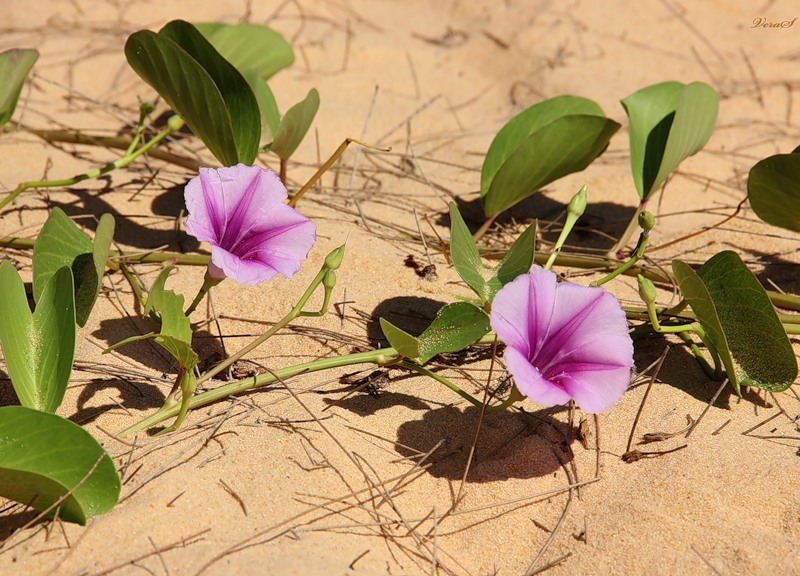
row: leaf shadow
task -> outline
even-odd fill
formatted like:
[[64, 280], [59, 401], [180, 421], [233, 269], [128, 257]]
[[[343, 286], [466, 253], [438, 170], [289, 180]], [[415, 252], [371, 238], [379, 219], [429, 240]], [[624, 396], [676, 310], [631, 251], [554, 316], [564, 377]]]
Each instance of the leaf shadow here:
[[[100, 190], [102, 191], [71, 188], [70, 192], [78, 198], [75, 202], [60, 202], [52, 201], [52, 205], [60, 207], [69, 217], [84, 216], [88, 213], [97, 215], [108, 213], [115, 217], [116, 223], [114, 238], [115, 242], [128, 246], [148, 250], [166, 247], [167, 250], [181, 252], [196, 252], [200, 246], [199, 242], [193, 237], [180, 230], [174, 229], [167, 230], [137, 223], [133, 218], [120, 212], [117, 206], [123, 204], [117, 199], [112, 203], [105, 200], [104, 196], [116, 192], [111, 189]], [[183, 184], [170, 188], [152, 201], [153, 214], [177, 218], [185, 208], [182, 194]], [[79, 220], [82, 226], [95, 231], [98, 224], [94, 218], [83, 218]]]
[[[85, 425], [92, 422], [105, 412], [122, 407], [123, 409], [144, 410], [162, 407], [165, 397], [163, 388], [151, 383], [133, 382], [123, 378], [112, 378], [108, 379], [93, 379], [82, 386], [77, 401], [77, 410], [68, 418], [79, 425]], [[117, 391], [118, 400], [99, 404], [94, 402], [97, 398], [101, 401], [109, 397], [108, 391]], [[172, 384], [168, 380], [165, 384]]]
[[[631, 207], [611, 202], [590, 202], [570, 236], [568, 244], [579, 244], [583, 249], [605, 251], [611, 248], [622, 233], [635, 212], [634, 203], [638, 202], [638, 198], [631, 194]], [[532, 223], [534, 219], [539, 219], [540, 225], [536, 235], [551, 244], [556, 241], [560, 232], [567, 204], [552, 199], [544, 191], [535, 193], [499, 215], [486, 237], [487, 241], [491, 239], [492, 231], [512, 226], [515, 222]], [[485, 220], [480, 197], [468, 201], [458, 197], [455, 202], [470, 231], [474, 234]], [[449, 213], [443, 212], [435, 223], [449, 228], [450, 223]], [[547, 221], [556, 221], [556, 226], [545, 227], [541, 224]]]
[[[517, 410], [485, 415], [466, 481], [474, 483], [481, 483], [506, 480], [512, 478], [530, 478], [546, 476], [554, 472], [574, 458], [568, 438], [576, 438], [575, 430], [569, 431], [569, 425], [553, 417], [557, 411], [566, 411], [565, 406], [528, 412]], [[480, 411], [472, 405], [462, 411], [451, 405], [427, 411], [421, 419], [406, 421], [398, 427], [395, 449], [400, 455], [412, 459], [418, 459], [442, 442], [424, 462], [430, 476], [461, 481], [474, 438]]]
[[[708, 403], [713, 397], [721, 383], [708, 378], [689, 349], [683, 344], [670, 342], [662, 335], [657, 334], [635, 339], [634, 357], [636, 366], [642, 368], [650, 365], [658, 359], [667, 345], [670, 349], [658, 375], [658, 380], [683, 391], [701, 402]], [[733, 403], [739, 401], [732, 385], [727, 384], [714, 403], [715, 407], [730, 410]], [[769, 406], [762, 397], [751, 389], [742, 391], [742, 398], [759, 407], [768, 408]]]
[[400, 296], [387, 299], [382, 301], [373, 309], [370, 320], [366, 323], [367, 337], [374, 346], [387, 346], [388, 342], [385, 338], [378, 319], [384, 318], [396, 326], [417, 337], [430, 325], [437, 313], [446, 303], [441, 301], [425, 297], [407, 296]]
[[[176, 372], [177, 367], [171, 356], [150, 338], [127, 344], [116, 349], [114, 353], [121, 354], [142, 365], [151, 367], [156, 370], [161, 370], [164, 374]], [[130, 336], [132, 332], [139, 334], [146, 334], [150, 332], [158, 332], [158, 326], [148, 318], [105, 318], [100, 321], [100, 325], [91, 335], [110, 346]], [[192, 337], [192, 348], [199, 356], [201, 370], [205, 369], [205, 365], [216, 363], [225, 357], [223, 348], [218, 336], [205, 329], [199, 329], [195, 328]]]

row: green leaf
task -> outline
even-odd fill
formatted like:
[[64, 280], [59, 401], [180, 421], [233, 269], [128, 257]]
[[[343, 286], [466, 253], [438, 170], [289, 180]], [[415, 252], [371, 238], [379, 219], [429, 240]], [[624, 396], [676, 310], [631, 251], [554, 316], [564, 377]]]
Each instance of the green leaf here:
[[530, 136], [547, 124], [562, 117], [577, 114], [599, 116], [603, 116], [603, 110], [594, 102], [584, 98], [567, 95], [563, 95], [546, 100], [534, 105], [519, 113], [506, 123], [496, 135], [488, 150], [482, 167], [481, 182], [481, 196], [485, 195], [492, 181], [501, 167], [508, 159], [523, 143]]
[[750, 171], [747, 186], [749, 201], [751, 206], [758, 217], [769, 224], [793, 231], [800, 231], [800, 153], [774, 155], [762, 160], [755, 164]]
[[463, 302], [454, 302], [446, 305], [440, 309], [431, 325], [417, 338], [418, 344], [418, 360], [423, 365], [436, 355], [446, 352], [456, 352], [464, 349], [490, 331], [489, 317], [484, 311], [471, 303]]
[[544, 186], [568, 174], [583, 170], [605, 150], [611, 137], [621, 126], [606, 117], [598, 105], [590, 100], [572, 96], [560, 96], [537, 104], [519, 114], [507, 123], [496, 135], [488, 151], [483, 165], [481, 179], [481, 196], [486, 217], [495, 216], [534, 193]]
[[[158, 34], [146, 29], [130, 35], [125, 46], [125, 53], [129, 63], [139, 76], [154, 88], [202, 141], [223, 165], [231, 166], [241, 162], [251, 165], [257, 153], [260, 130], [260, 122], [257, 102], [245, 79], [212, 48], [199, 32], [184, 22], [176, 21], [169, 24]], [[187, 44], [183, 47], [174, 41], [172, 36]]]
[[535, 252], [535, 240], [536, 222], [530, 226], [518, 237], [505, 257], [494, 269], [494, 273], [487, 283], [488, 291], [488, 301], [493, 301], [495, 294], [505, 285], [521, 275], [529, 272], [534, 260]]
[[[65, 497], [57, 507], [60, 519], [85, 525], [87, 518], [104, 513], [112, 509], [118, 500], [120, 491], [120, 480], [113, 462], [96, 440], [78, 425], [58, 416], [19, 406], [0, 407], [0, 495], [43, 511]], [[55, 516], [56, 507], [49, 515]], [[89, 474], [96, 463], [96, 468]]]
[[76, 321], [81, 326], [85, 325], [98, 296], [114, 230], [114, 218], [109, 214], [104, 214], [99, 221], [94, 244], [89, 239], [60, 208], [56, 207], [50, 214], [35, 243], [33, 261], [33, 296], [37, 302], [49, 279], [57, 270], [64, 266], [71, 268], [75, 284]]
[[318, 91], [312, 87], [305, 99], [291, 107], [284, 116], [277, 134], [269, 150], [285, 160], [291, 157], [305, 136], [319, 108], [320, 100]]
[[192, 333], [190, 321], [183, 311], [184, 297], [171, 290], [165, 290], [165, 282], [174, 267], [170, 266], [164, 269], [154, 283], [148, 295], [145, 313], [146, 315], [152, 309], [159, 313], [161, 318], [161, 327], [160, 334], [154, 337], [155, 341], [163, 347], [187, 370], [191, 370], [198, 362], [198, 355], [191, 349]]
[[152, 338], [177, 360], [180, 365], [188, 371], [192, 370], [198, 362], [198, 354], [191, 348], [192, 334], [190, 321], [183, 311], [184, 297], [171, 290], [165, 290], [165, 283], [175, 266], [169, 266], [160, 273], [150, 290], [145, 305], [144, 312], [145, 316], [154, 310], [160, 314], [161, 324], [160, 334], [152, 332], [127, 338], [105, 349], [103, 353], [108, 353], [122, 346], [138, 341]]
[[484, 276], [484, 267], [478, 249], [472, 236], [456, 205], [451, 202], [449, 206], [450, 210], [451, 229], [450, 254], [455, 268], [461, 278], [478, 296], [483, 304], [487, 302], [489, 293]]
[[211, 43], [221, 55], [244, 74], [245, 70], [254, 69], [262, 79], [266, 80], [282, 69], [294, 63], [294, 56], [291, 46], [280, 34], [265, 26], [246, 23], [231, 25], [216, 23], [196, 23], [196, 27]]
[[174, 41], [208, 73], [222, 96], [230, 119], [238, 161], [249, 165], [253, 163], [258, 152], [259, 142], [261, 131], [258, 104], [254, 95], [247, 82], [237, 68], [227, 61], [196, 28], [187, 22], [178, 19], [170, 22], [159, 31], [159, 35]]
[[740, 386], [754, 386], [773, 391], [781, 391], [791, 386], [797, 376], [797, 364], [791, 344], [763, 287], [734, 251], [723, 251], [708, 260], [696, 273], [683, 262], [673, 261], [673, 271], [683, 293], [720, 356], [734, 389], [740, 395]]
[[706, 83], [696, 82], [685, 85], [678, 82], [670, 81], [646, 87], [620, 101], [629, 117], [630, 134], [631, 168], [636, 187], [641, 199], [646, 200], [667, 178], [683, 160], [699, 151], [710, 138], [717, 117], [719, 97], [716, 91]]
[[383, 318], [380, 318], [380, 323], [385, 336], [393, 348], [401, 355], [411, 359], [416, 359], [420, 364], [424, 364], [439, 353], [460, 351], [484, 336], [490, 329], [489, 317], [483, 310], [472, 304], [465, 302], [457, 302], [446, 305], [440, 309], [432, 323], [419, 337], [415, 337], [395, 326]]
[[408, 358], [417, 358], [419, 355], [419, 344], [416, 338], [403, 330], [395, 326], [383, 317], [379, 319], [383, 333], [390, 344], [399, 354]]
[[261, 135], [259, 143], [261, 147], [266, 146], [272, 143], [279, 129], [281, 120], [278, 108], [273, 94], [267, 83], [261, 78], [255, 70], [247, 70], [242, 73], [250, 86], [257, 100], [261, 119]]
[[0, 127], [5, 124], [12, 118], [23, 86], [31, 70], [39, 55], [38, 51], [33, 49], [11, 49], [0, 53]]
[[25, 406], [47, 412], [55, 412], [63, 399], [70, 377], [75, 350], [76, 336], [73, 279], [69, 267], [63, 267], [50, 277], [39, 298], [35, 311], [31, 313], [21, 278], [12, 264], [4, 260], [0, 265], [0, 338], [9, 375], [20, 402]]

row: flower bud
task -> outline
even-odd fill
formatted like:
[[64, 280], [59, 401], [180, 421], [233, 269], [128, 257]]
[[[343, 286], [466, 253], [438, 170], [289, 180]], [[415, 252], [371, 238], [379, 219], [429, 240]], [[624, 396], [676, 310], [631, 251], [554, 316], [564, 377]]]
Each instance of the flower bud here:
[[153, 102], [145, 101], [140, 104], [140, 115], [143, 117], [149, 116], [155, 109]]
[[570, 201], [567, 209], [569, 214], [577, 218], [578, 217], [582, 216], [587, 206], [587, 197], [588, 185], [584, 184], [580, 190], [576, 193]]
[[171, 131], [176, 132], [182, 129], [184, 125], [184, 121], [181, 117], [177, 115], [172, 115], [174, 116], [169, 117], [167, 121], [167, 126]]
[[640, 297], [647, 304], [654, 304], [656, 299], [657, 293], [654, 284], [648, 279], [641, 275], [637, 276]]
[[335, 287], [336, 283], [336, 274], [334, 270], [327, 270], [323, 277], [322, 281], [323, 285], [326, 290], [331, 290]]
[[654, 228], [655, 224], [655, 218], [653, 214], [647, 211], [641, 211], [638, 217], [638, 224], [641, 229], [646, 232], [650, 231]]
[[341, 246], [335, 249], [326, 256], [324, 264], [327, 269], [331, 270], [335, 270], [339, 268], [343, 260], [345, 251], [345, 245], [341, 245]]

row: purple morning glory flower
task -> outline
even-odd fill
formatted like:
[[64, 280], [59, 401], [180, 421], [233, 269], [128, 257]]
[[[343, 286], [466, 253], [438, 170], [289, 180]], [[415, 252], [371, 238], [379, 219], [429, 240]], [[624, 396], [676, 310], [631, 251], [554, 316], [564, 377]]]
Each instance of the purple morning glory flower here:
[[506, 345], [504, 361], [520, 392], [536, 402], [548, 406], [563, 404], [572, 399], [587, 413], [599, 413], [616, 403], [629, 387], [633, 362], [633, 347], [624, 313], [617, 298], [599, 287], [587, 287], [568, 282], [558, 283], [554, 273], [539, 267], [534, 267], [505, 286], [496, 294], [491, 311], [491, 326]]
[[288, 195], [278, 176], [273, 171], [256, 166], [239, 165], [217, 169], [200, 168], [199, 174], [185, 186], [185, 200], [189, 215], [185, 222], [186, 231], [199, 240], [209, 242], [212, 248], [209, 275], [214, 278], [228, 277], [241, 284], [253, 285], [269, 279], [279, 273], [290, 279], [300, 268], [300, 263], [306, 258], [316, 239], [316, 230], [313, 222], [284, 203]]

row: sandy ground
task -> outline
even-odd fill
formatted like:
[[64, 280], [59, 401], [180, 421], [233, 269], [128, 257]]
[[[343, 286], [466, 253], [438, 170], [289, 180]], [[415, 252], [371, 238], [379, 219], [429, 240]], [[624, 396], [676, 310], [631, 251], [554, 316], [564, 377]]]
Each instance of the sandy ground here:
[[[60, 414], [86, 426], [107, 448], [124, 476], [121, 502], [112, 512], [79, 526], [46, 523], [19, 530], [33, 514], [9, 505], [0, 514], [0, 573], [5, 574], [364, 574], [521, 574], [545, 567], [550, 574], [800, 574], [800, 398], [791, 390], [773, 397], [748, 391], [741, 400], [726, 389], [689, 438], [682, 433], [640, 451], [675, 451], [629, 463], [621, 460], [652, 373], [638, 377], [622, 401], [597, 419], [524, 402], [522, 409], [484, 418], [467, 479], [463, 472], [478, 426], [478, 411], [435, 382], [392, 370], [377, 396], [350, 390], [338, 378], [363, 366], [297, 378], [263, 390], [198, 410], [171, 436], [116, 439], [113, 434], [160, 406], [175, 370], [157, 349], [141, 343], [109, 356], [102, 349], [151, 325], [137, 316], [130, 289], [120, 274], [108, 274], [94, 314], [79, 336], [77, 369]], [[800, 139], [793, 90], [799, 86], [800, 20], [787, 29], [753, 28], [753, 19], [793, 20], [800, 12], [792, 3], [642, 1], [627, 2], [303, 0], [299, 2], [51, 0], [5, 0], [0, 7], [0, 48], [37, 47], [42, 54], [16, 117], [32, 127], [111, 135], [135, 121], [137, 102], [155, 95], [126, 65], [122, 49], [126, 35], [145, 26], [155, 30], [171, 19], [265, 22], [292, 40], [298, 61], [271, 83], [282, 110], [317, 86], [323, 100], [314, 128], [289, 168], [289, 188], [295, 191], [334, 148], [348, 135], [393, 149], [388, 154], [351, 149], [299, 206], [318, 225], [319, 241], [298, 276], [247, 289], [226, 281], [213, 292], [213, 306], [198, 314], [197, 348], [205, 359], [226, 351], [236, 351], [286, 312], [316, 272], [326, 253], [346, 240], [347, 252], [334, 300], [341, 303], [324, 318], [298, 321], [308, 331], [286, 330], [248, 358], [273, 369], [378, 343], [377, 315], [422, 328], [440, 304], [468, 294], [438, 248], [408, 239], [420, 227], [447, 237], [446, 202], [457, 198], [469, 220], [477, 222], [480, 164], [492, 137], [510, 116], [541, 99], [567, 93], [593, 98], [623, 126], [602, 158], [583, 173], [566, 177], [509, 212], [487, 240], [506, 244], [523, 223], [539, 217], [548, 241], [568, 199], [586, 181], [592, 190], [583, 229], [571, 240], [583, 249], [607, 249], [630, 217], [637, 199], [629, 171], [626, 120], [618, 100], [646, 85], [666, 80], [710, 82], [722, 95], [717, 129], [705, 150], [688, 160], [652, 206], [660, 221], [653, 235], [652, 263], [666, 266], [673, 257], [698, 264], [722, 249], [736, 249], [761, 278], [789, 291], [800, 292], [798, 236], [761, 224], [746, 204], [735, 218], [717, 227], [744, 198], [747, 171], [759, 158], [793, 149]], [[70, 188], [25, 193], [0, 219], [0, 235], [35, 236], [50, 207], [61, 206], [91, 233], [95, 216], [110, 211], [117, 217], [119, 246], [132, 250], [205, 250], [180, 230], [181, 188], [193, 173], [155, 159]], [[649, 336], [636, 341], [636, 367], [641, 372], [669, 350], [635, 428], [634, 443], [646, 432], [678, 432], [701, 413], [717, 390], [677, 341]], [[19, 181], [81, 173], [117, 157], [105, 148], [50, 145], [22, 131], [0, 136], [0, 186], [11, 190]], [[485, 358], [464, 358], [447, 373], [469, 391], [480, 395], [489, 366]], [[190, 297], [201, 282], [202, 268], [183, 267], [170, 284]], [[402, 264], [407, 255], [437, 265], [438, 280], [428, 283]], [[183, 140], [172, 151], [215, 163], [195, 141]], [[633, 279], [610, 286], [624, 303], [636, 303]], [[30, 276], [30, 253], [4, 250], [24, 271]], [[141, 265], [136, 269], [149, 283], [161, 267]], [[589, 282], [592, 276], [572, 271], [574, 281]], [[6, 383], [2, 401], [14, 402]]]

